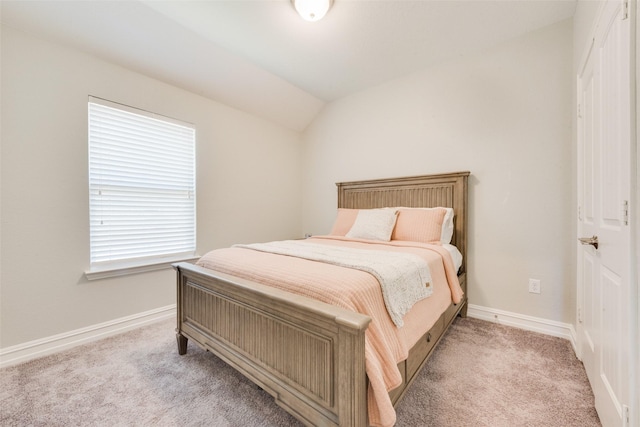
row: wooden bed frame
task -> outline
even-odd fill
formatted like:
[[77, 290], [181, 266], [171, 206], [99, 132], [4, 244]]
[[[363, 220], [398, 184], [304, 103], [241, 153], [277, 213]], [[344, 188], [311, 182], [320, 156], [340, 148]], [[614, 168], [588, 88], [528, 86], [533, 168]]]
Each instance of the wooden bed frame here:
[[[367, 316], [253, 282], [186, 263], [175, 264], [177, 272], [177, 337], [179, 354], [186, 354], [188, 339], [215, 354], [273, 396], [278, 405], [307, 425], [367, 426], [367, 379], [365, 369], [365, 331], [370, 321]], [[390, 206], [423, 207], [446, 206], [455, 210], [455, 229], [452, 243], [463, 253], [463, 263], [459, 273], [460, 284], [465, 292], [464, 300], [459, 305], [451, 305], [435, 324], [410, 351], [408, 359], [399, 364], [404, 384], [390, 392], [392, 403], [397, 404], [456, 315], [466, 316], [467, 183], [469, 172], [352, 182], [338, 183], [338, 208], [374, 208]]]

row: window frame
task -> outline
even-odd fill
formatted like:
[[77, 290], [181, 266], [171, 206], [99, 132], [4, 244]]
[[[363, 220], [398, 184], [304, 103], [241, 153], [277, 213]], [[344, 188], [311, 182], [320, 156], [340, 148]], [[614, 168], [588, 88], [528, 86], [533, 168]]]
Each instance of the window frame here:
[[[174, 263], [184, 261], [192, 261], [198, 258], [196, 251], [197, 245], [197, 210], [196, 187], [196, 128], [193, 124], [137, 108], [89, 95], [87, 106], [87, 133], [89, 216], [89, 247], [90, 265], [84, 276], [89, 280], [93, 280], [159, 270], [169, 267]], [[192, 166], [188, 171], [191, 175], [189, 180], [190, 190], [179, 190], [190, 192], [189, 215], [182, 217], [192, 219], [192, 229], [187, 234], [188, 250], [177, 252], [139, 256], [109, 260], [94, 261], [94, 226], [95, 218], [92, 210], [97, 202], [91, 201], [95, 194], [96, 188], [92, 181], [92, 129], [91, 104], [112, 109], [142, 117], [142, 120], [153, 119], [147, 122], [158, 120], [164, 125], [168, 125], [176, 128], [182, 127], [192, 131], [192, 146], [184, 152], [190, 151], [189, 155]], [[128, 188], [135, 187], [125, 185], [121, 188]], [[160, 191], [167, 191], [165, 187]]]

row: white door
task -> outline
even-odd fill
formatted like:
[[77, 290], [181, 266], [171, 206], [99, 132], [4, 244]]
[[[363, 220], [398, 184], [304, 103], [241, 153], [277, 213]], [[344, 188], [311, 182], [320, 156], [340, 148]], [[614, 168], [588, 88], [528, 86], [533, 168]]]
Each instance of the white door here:
[[[578, 78], [578, 199], [579, 207], [578, 238], [588, 238], [578, 246], [578, 329], [579, 351], [595, 396], [596, 408], [604, 427], [630, 425], [628, 406], [632, 397], [632, 369], [631, 346], [635, 339], [631, 322], [633, 306], [631, 290], [631, 234], [628, 216], [631, 186], [631, 137], [630, 22], [623, 2], [610, 0], [604, 7], [597, 24], [593, 44]], [[587, 240], [597, 235], [597, 243]]]

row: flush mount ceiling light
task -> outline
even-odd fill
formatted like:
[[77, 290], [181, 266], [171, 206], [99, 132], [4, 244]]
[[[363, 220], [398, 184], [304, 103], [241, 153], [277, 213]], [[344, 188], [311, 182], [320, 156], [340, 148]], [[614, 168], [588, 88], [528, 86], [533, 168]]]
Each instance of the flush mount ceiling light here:
[[330, 8], [334, 0], [291, 0], [294, 7], [301, 17], [306, 20], [312, 22], [317, 21], [323, 18]]

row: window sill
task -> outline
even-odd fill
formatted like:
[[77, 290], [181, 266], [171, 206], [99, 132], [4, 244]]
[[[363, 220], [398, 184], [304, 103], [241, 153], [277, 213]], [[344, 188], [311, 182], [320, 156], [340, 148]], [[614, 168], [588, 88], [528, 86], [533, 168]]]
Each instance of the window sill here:
[[182, 262], [188, 262], [195, 261], [201, 257], [197, 255], [187, 255], [183, 256], [133, 262], [122, 262], [120, 263], [93, 267], [85, 272], [85, 276], [89, 281], [142, 273], [160, 270], [171, 267], [173, 263]]

